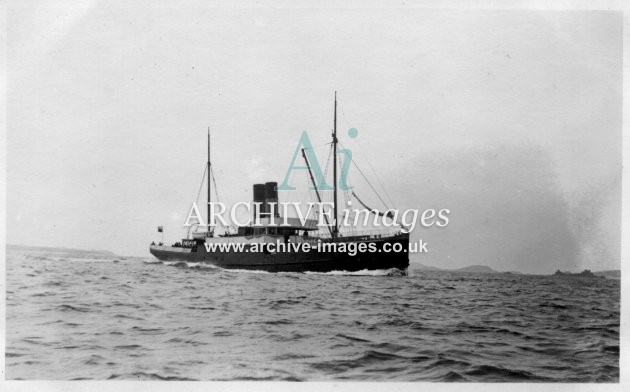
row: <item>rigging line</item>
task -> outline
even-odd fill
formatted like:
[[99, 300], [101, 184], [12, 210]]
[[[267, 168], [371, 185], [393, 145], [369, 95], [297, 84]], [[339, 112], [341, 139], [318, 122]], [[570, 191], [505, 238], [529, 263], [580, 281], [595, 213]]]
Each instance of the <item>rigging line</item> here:
[[[217, 202], [220, 202], [220, 198], [218, 193], [218, 189], [215, 176], [214, 169], [211, 167], [210, 171], [213, 185], [214, 185], [214, 191], [216, 198]], [[224, 226], [220, 221], [218, 223], [227, 228], [233, 228], [233, 226], [231, 225]]]
[[328, 170], [333, 148], [332, 143], [328, 143], [330, 146], [329, 151], [324, 169], [324, 179], [328, 178], [327, 177]]
[[305, 178], [306, 184], [305, 190], [303, 191], [301, 196], [299, 200], [300, 202], [304, 200], [311, 201], [316, 199], [313, 197], [313, 193], [311, 189], [309, 179], [307, 174]]
[[[387, 189], [382, 183], [379, 176], [377, 175], [376, 171], [371, 163], [371, 160], [366, 157], [366, 159], [365, 159], [370, 167], [378, 183], [382, 189], [391, 205], [397, 204], [393, 202], [393, 200], [387, 190]], [[346, 117], [344, 112], [345, 111], [341, 110], [341, 116], [343, 120], [347, 123], [350, 123]], [[361, 147], [363, 147], [361, 142], [360, 142], [356, 139], [357, 144]], [[341, 147], [345, 148], [343, 145]], [[338, 143], [341, 144], [341, 142]]]
[[[352, 206], [347, 203], [351, 202], [352, 197], [352, 193], [349, 189], [345, 191], [346, 201], [346, 205], [345, 209], [347, 212], [348, 217], [348, 221], [349, 223], [354, 216], [355, 216], [354, 212], [351, 208], [351, 207]], [[353, 225], [350, 225], [351, 230], [355, 235], [359, 232], [358, 231], [357, 227]]]
[[[303, 148], [302, 150], [302, 154], [309, 172], [311, 180], [315, 189], [319, 201], [321, 204], [321, 199], [319, 195], [319, 191], [317, 189], [314, 178], [310, 169], [310, 165]], [[327, 216], [324, 216], [326, 221], [326, 225], [328, 226], [329, 222]], [[333, 230], [329, 228], [332, 237], [333, 233]]]
[[[327, 178], [329, 169], [330, 169], [331, 164], [330, 163], [334, 158], [335, 160], [335, 154], [334, 147], [333, 143], [329, 143], [329, 152], [326, 163], [325, 172], [324, 176]], [[333, 201], [334, 197], [334, 196], [333, 192], [328, 192], [327, 195], [328, 195], [331, 202]], [[334, 188], [336, 188], [336, 186], [334, 183], [334, 178], [332, 181]]]
[[[349, 190], [345, 189], [340, 193], [342, 194], [343, 204], [342, 209], [345, 213], [342, 214], [341, 222], [343, 222], [345, 218], [345, 217], [348, 213], [348, 204], [349, 198], [348, 191]], [[337, 161], [338, 159], [338, 167], [341, 167], [342, 163], [341, 161], [341, 157], [337, 156], [336, 157]], [[349, 230], [352, 232], [352, 229]]]
[[[391, 204], [391, 205], [395, 205], [397, 203], [394, 203], [390, 195], [387, 190], [387, 189], [382, 183], [379, 176], [377, 175], [376, 171], [373, 166], [370, 159], [367, 158], [367, 155], [365, 160], [366, 160], [371, 169], [374, 176], [384, 192], [388, 200]], [[357, 145], [358, 143], [360, 147], [362, 147], [362, 143], [357, 141]]]
[[[352, 162], [355, 167], [359, 172], [370, 187], [372, 190], [387, 209], [389, 209], [386, 202], [385, 202], [377, 191], [367, 178], [365, 174], [363, 172], [353, 160]], [[353, 193], [356, 198], [356, 193], [353, 192]]]
[[[367, 178], [367, 177], [360, 168], [356, 162], [354, 158], [352, 160], [352, 164], [358, 169], [360, 173], [385, 207], [389, 209], [388, 204], [382, 198], [379, 193]], [[386, 189], [382, 184], [378, 176], [368, 160], [367, 161], [372, 169], [372, 171], [378, 182], [388, 199], [391, 205], [395, 205]], [[342, 146], [344, 149], [345, 147], [343, 144]]]
[[[326, 183], [330, 159], [332, 152], [332, 143], [325, 143], [329, 146], [328, 153], [326, 163], [324, 166], [324, 171], [323, 175]], [[314, 193], [317, 197], [317, 199], [321, 202], [326, 199], [327, 192], [322, 192], [322, 194], [318, 194], [318, 189], [312, 190], [311, 188], [311, 200], [316, 200], [313, 196]], [[318, 219], [321, 212], [317, 205], [314, 210], [315, 218]], [[309, 168], [309, 175], [312, 176], [312, 173]], [[310, 190], [310, 185], [309, 188]]]
[[352, 194], [361, 205], [372, 213], [374, 213], [380, 216], [386, 217], [392, 219], [393, 223], [402, 227], [407, 227], [400, 223], [399, 223], [394, 219], [395, 215], [390, 211], [392, 210], [386, 210], [386, 212], [380, 212], [382, 211], [372, 209], [369, 207], [353, 192]]
[[199, 202], [199, 198], [202, 190], [206, 175], [208, 166], [207, 165], [204, 165], [204, 171], [202, 176], [202, 180], [196, 197], [195, 199], [195, 203], [197, 203]]
[[195, 200], [197, 203], [199, 200], [200, 194], [202, 190], [206, 175], [208, 167], [207, 165], [208, 164], [204, 165], [204, 171], [202, 176], [202, 180], [198, 191], [197, 196]]
[[216, 182], [216, 178], [214, 172], [214, 170], [211, 166], [211, 174], [212, 180], [214, 187], [215, 195], [217, 199], [217, 202], [221, 201], [220, 200], [218, 192], [218, 188]]
[[330, 142], [326, 142], [321, 144], [311, 146], [313, 147], [313, 149], [327, 145], [333, 144]]
[[[302, 197], [305, 197], [308, 192], [309, 200], [313, 201], [317, 199], [322, 200], [324, 199], [323, 195], [318, 195], [318, 190], [316, 189], [312, 190], [309, 181], [312, 177], [312, 173], [309, 166], [307, 177], [307, 190]], [[332, 146], [329, 150], [329, 154], [324, 169], [324, 179], [328, 178], [327, 177], [328, 164], [330, 160], [330, 151], [332, 150]], [[317, 219], [319, 212], [314, 208], [314, 214]], [[315, 153], [315, 149], [314, 147], [310, 149]], [[331, 145], [331, 143], [324, 143], [327, 145]], [[315, 185], [313, 182], [313, 188]], [[304, 152], [303, 155], [304, 157]], [[316, 197], [313, 196], [318, 196]]]
[[[334, 155], [332, 143], [330, 143], [327, 158], [325, 164], [322, 168], [323, 170], [323, 174], [324, 182], [327, 184], [332, 184], [333, 180], [328, 178], [329, 172], [332, 172], [332, 169], [330, 168], [331, 164], [331, 156], [333, 156]], [[328, 195], [328, 192], [324, 192], [325, 195]]]

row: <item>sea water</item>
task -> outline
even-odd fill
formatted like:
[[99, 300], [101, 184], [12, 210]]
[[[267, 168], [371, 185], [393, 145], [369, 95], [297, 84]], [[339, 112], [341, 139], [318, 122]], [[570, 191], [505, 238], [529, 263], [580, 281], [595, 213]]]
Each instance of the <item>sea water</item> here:
[[620, 281], [608, 279], [561, 279], [543, 276], [410, 271], [410, 276], [390, 276], [392, 271], [335, 272], [326, 274], [270, 273], [226, 270], [192, 263], [163, 264], [149, 257], [123, 259], [106, 253], [10, 247], [7, 252], [6, 275], [6, 379], [65, 379], [255, 380], [456, 381], [504, 382], [617, 382], [619, 378], [619, 319]]

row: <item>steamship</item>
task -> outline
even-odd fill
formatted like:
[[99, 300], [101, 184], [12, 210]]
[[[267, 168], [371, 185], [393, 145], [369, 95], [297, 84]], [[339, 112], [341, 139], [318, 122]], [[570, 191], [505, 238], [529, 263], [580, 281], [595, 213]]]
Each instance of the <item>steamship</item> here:
[[[253, 203], [260, 203], [260, 209], [254, 209], [254, 223], [258, 219], [260, 225], [239, 226], [232, 232], [228, 229], [221, 235], [210, 229], [191, 233], [179, 243], [168, 246], [161, 243], [150, 245], [150, 253], [161, 261], [205, 263], [226, 269], [259, 270], [270, 272], [323, 272], [342, 271], [353, 272], [367, 270], [395, 270], [406, 276], [409, 263], [407, 250], [409, 243], [409, 233], [399, 230], [393, 233], [379, 234], [344, 234], [339, 231], [337, 204], [338, 205], [337, 159], [333, 159], [333, 220], [327, 228], [328, 232], [323, 231], [317, 226], [318, 220], [314, 219], [302, 220], [290, 217], [280, 217], [276, 211], [272, 212], [271, 204], [278, 203], [277, 182], [270, 182], [253, 185]], [[311, 249], [308, 253], [301, 250], [276, 252], [269, 252], [267, 247], [261, 245], [262, 252], [249, 252], [251, 244], [285, 243], [300, 244], [304, 242], [310, 243]], [[212, 167], [210, 156], [210, 133], [208, 130], [207, 189], [207, 201], [211, 201]], [[236, 251], [234, 247], [227, 251], [219, 251], [217, 247], [213, 250], [205, 244], [244, 243], [243, 251]], [[331, 144], [333, 153], [337, 151], [337, 101], [335, 92], [333, 131]], [[347, 244], [354, 243], [356, 252], [340, 251], [331, 246], [322, 246], [321, 244], [342, 242]], [[321, 203], [321, 195], [317, 188], [306, 154], [301, 151], [318, 199]], [[210, 209], [208, 204], [208, 222], [210, 221]], [[399, 247], [403, 252], [391, 252]], [[380, 216], [385, 214], [376, 211]]]

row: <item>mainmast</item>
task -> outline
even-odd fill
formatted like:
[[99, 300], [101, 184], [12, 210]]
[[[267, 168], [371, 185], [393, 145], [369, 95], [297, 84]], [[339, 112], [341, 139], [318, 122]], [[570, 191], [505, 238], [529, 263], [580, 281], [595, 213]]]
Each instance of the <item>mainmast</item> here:
[[333, 140], [333, 164], [334, 198], [333, 202], [334, 216], [334, 220], [333, 241], [338, 237], [338, 226], [337, 217], [338, 217], [337, 208], [337, 155], [336, 157], [337, 151], [337, 93], [335, 90], [334, 109], [334, 115]]
[[208, 167], [207, 165], [208, 173], [208, 206], [207, 204], [208, 210], [208, 214], [206, 218], [206, 222], [208, 222], [208, 236], [211, 233], [210, 228], [210, 192], [211, 188], [210, 187], [212, 183], [212, 175], [211, 173], [212, 169], [212, 165], [210, 162], [210, 127], [208, 127]]

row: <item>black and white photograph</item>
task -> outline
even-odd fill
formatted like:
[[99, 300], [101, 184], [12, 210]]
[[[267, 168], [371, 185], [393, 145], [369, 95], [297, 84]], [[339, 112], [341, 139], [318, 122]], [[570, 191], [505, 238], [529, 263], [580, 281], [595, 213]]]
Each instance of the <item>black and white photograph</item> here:
[[622, 391], [628, 380], [626, 310], [627, 281], [620, 271], [630, 245], [622, 185], [627, 176], [627, 133], [624, 128], [624, 49], [628, 18], [621, 2], [271, 1], [51, 1], [7, 1], [2, 7], [3, 78], [2, 201], [2, 385], [2, 390], [276, 390], [424, 390], [485, 389]]

